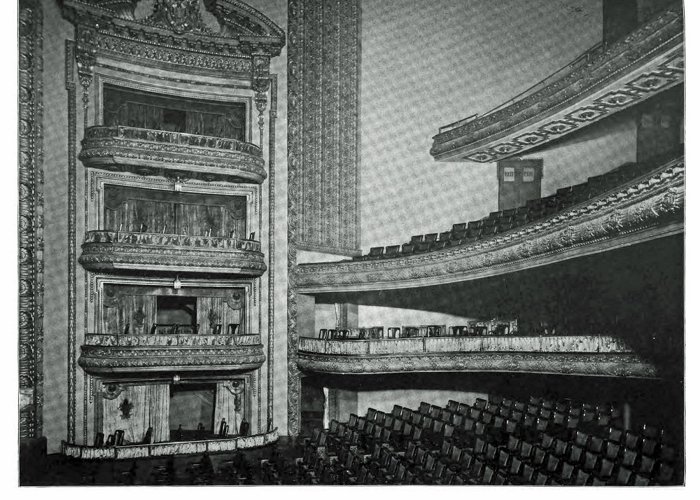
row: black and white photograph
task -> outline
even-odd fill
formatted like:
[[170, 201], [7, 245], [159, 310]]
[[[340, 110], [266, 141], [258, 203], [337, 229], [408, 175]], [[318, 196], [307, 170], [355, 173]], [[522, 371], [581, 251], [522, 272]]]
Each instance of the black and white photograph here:
[[17, 146], [8, 146], [9, 223], [18, 240], [7, 253], [6, 289], [18, 304], [4, 309], [16, 321], [5, 349], [18, 364], [6, 374], [16, 424], [2, 426], [19, 451], [11, 456], [15, 485], [42, 495], [52, 486], [405, 486], [656, 487], [659, 495], [687, 484], [687, 430], [698, 425], [687, 413], [686, 326], [685, 12], [686, 0], [17, 0], [16, 35], [3, 49], [16, 52], [16, 92], [6, 92]]

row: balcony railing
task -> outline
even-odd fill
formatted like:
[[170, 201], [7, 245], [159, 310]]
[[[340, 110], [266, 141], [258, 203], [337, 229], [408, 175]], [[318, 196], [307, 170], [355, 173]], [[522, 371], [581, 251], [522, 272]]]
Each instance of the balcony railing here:
[[250, 436], [235, 436], [224, 438], [199, 441], [175, 442], [168, 442], [148, 444], [104, 447], [98, 447], [74, 444], [62, 442], [61, 454], [77, 459], [90, 460], [115, 460], [170, 456], [175, 455], [200, 455], [207, 453], [231, 452], [241, 449], [257, 448], [276, 442], [279, 438], [277, 428], [269, 432]]
[[460, 371], [483, 371], [545, 373], [650, 377], [655, 376], [656, 370], [652, 365], [642, 360], [619, 338], [608, 336], [494, 336], [490, 337], [435, 337], [369, 340], [328, 340], [300, 337], [298, 349], [298, 363], [301, 369], [308, 371], [343, 374]]
[[609, 45], [596, 44], [571, 62], [507, 101], [480, 115], [473, 115], [441, 127], [434, 139], [431, 153], [435, 159], [445, 161], [468, 161], [488, 163], [524, 152], [587, 126], [611, 114], [625, 109], [683, 82], [684, 76], [683, 35], [683, 15], [681, 2], [673, 2], [667, 9], [623, 38]]
[[266, 266], [259, 241], [231, 238], [153, 233], [140, 233], [98, 230], [87, 232], [79, 262], [87, 269], [93, 271], [134, 270], [167, 271], [186, 273], [219, 273], [250, 276], [260, 276], [265, 272]]
[[181, 176], [189, 178], [200, 178], [205, 180], [228, 179], [260, 183], [266, 178], [262, 150], [256, 145], [228, 138], [214, 137], [192, 134], [123, 126], [94, 126], [86, 129], [81, 152], [79, 157], [86, 166], [111, 170], [123, 170], [145, 175], [163, 175], [165, 171], [175, 171]]
[[256, 334], [242, 335], [179, 335], [175, 334], [137, 335], [87, 334], [81, 349], [79, 364], [89, 374], [106, 378], [143, 377], [146, 372], [149, 377], [159, 378], [159, 374], [167, 378], [178, 372], [246, 372], [259, 368], [265, 361], [260, 335]]

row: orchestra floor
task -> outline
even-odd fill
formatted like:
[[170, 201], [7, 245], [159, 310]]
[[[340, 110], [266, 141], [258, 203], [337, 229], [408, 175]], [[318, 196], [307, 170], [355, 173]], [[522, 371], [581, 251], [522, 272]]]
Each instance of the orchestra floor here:
[[290, 438], [282, 437], [276, 444], [257, 449], [247, 450], [243, 453], [223, 453], [210, 455], [211, 469], [203, 462], [203, 456], [179, 456], [148, 459], [92, 462], [74, 460], [58, 454], [48, 456], [41, 463], [37, 463], [29, 470], [21, 470], [20, 485], [33, 486], [65, 485], [180, 485], [207, 484], [230, 485], [260, 485], [265, 483], [260, 472], [260, 462], [265, 459], [280, 460], [293, 464], [294, 458], [303, 454], [303, 449]]

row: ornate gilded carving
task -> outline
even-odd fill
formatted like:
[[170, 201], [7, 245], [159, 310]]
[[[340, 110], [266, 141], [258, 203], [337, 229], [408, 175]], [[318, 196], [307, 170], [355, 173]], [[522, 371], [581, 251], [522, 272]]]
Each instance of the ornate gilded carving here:
[[284, 32], [265, 16], [244, 3], [231, 0], [207, 0], [203, 5], [216, 19], [219, 24], [219, 32], [214, 32], [203, 23], [200, 0], [157, 0], [152, 15], [142, 20], [134, 19], [132, 3], [122, 1], [86, 0], [64, 0], [63, 5], [63, 15], [81, 30], [88, 29], [94, 33], [91, 46], [95, 52], [79, 50], [77, 54], [84, 54], [89, 57], [102, 55], [164, 67], [187, 66], [188, 72], [217, 72], [224, 71], [241, 74], [250, 74], [251, 68], [250, 56], [254, 52], [263, 52], [273, 57], [278, 55], [285, 42]]
[[206, 32], [210, 31], [204, 24], [199, 7], [199, 0], [156, 0], [153, 13], [144, 22], [157, 26], [169, 29], [179, 35], [188, 32]]
[[260, 276], [265, 272], [266, 268], [264, 255], [260, 251], [260, 242], [227, 238], [149, 233], [136, 233], [104, 231], [89, 231], [86, 236], [79, 262], [87, 269], [93, 271], [111, 271], [119, 269], [190, 272], [211, 272], [253, 276]]
[[43, 39], [42, 31], [43, 17], [41, 2], [37, 0], [20, 0], [18, 16], [18, 55], [19, 59], [18, 96], [19, 115], [18, 132], [19, 154], [19, 229], [18, 233], [19, 255], [19, 350], [18, 354], [20, 403], [19, 424], [20, 438], [35, 438], [42, 436], [43, 379], [43, 293], [44, 289], [43, 232], [43, 120], [42, 116], [43, 102], [43, 59], [42, 55]]
[[682, 189], [685, 177], [684, 158], [679, 158], [664, 165], [634, 183], [623, 186], [555, 216], [506, 233], [472, 243], [418, 255], [371, 261], [346, 261], [334, 263], [305, 264], [298, 266], [295, 275], [297, 289], [305, 292], [365, 290], [395, 287], [400, 284], [415, 286], [463, 281], [501, 274], [528, 267], [564, 260], [594, 252], [603, 244], [606, 248], [642, 241], [683, 231], [684, 195]]
[[683, 25], [682, 6], [679, 2], [662, 14], [604, 50], [599, 50], [590, 61], [536, 92], [498, 110], [441, 133], [435, 136], [431, 154], [438, 160], [468, 160], [476, 162], [493, 162], [525, 151], [561, 137], [653, 96], [684, 81], [683, 46]]
[[144, 175], [163, 175], [167, 171], [172, 176], [178, 175], [206, 180], [229, 180], [241, 179], [261, 183], [267, 176], [261, 150], [255, 145], [234, 140], [181, 133], [117, 126], [108, 127], [96, 126], [88, 128], [79, 157], [85, 166], [104, 169], [132, 171]]
[[268, 327], [267, 350], [267, 428], [270, 432], [274, 427], [274, 378], [275, 318], [275, 219], [276, 215], [275, 202], [275, 170], [276, 166], [275, 159], [275, 135], [277, 112], [277, 75], [270, 75], [270, 110], [268, 146], [269, 155], [268, 200], [269, 223], [268, 236], [268, 257], [269, 261], [268, 278]]
[[[111, 377], [148, 372], [166, 373], [175, 371], [238, 372], [252, 371], [260, 368], [265, 361], [262, 344], [244, 345], [233, 344], [227, 345], [195, 345], [196, 342], [203, 342], [194, 336], [179, 336], [196, 338], [178, 340], [178, 345], [144, 345], [140, 343], [136, 345], [98, 345], [84, 344], [81, 348], [81, 355], [78, 361], [79, 365], [89, 374], [104, 377]], [[155, 336], [140, 336], [146, 338]], [[98, 336], [87, 336], [93, 338]]]
[[102, 384], [101, 392], [103, 398], [110, 400], [114, 400], [124, 391], [124, 387], [122, 385], [114, 383], [110, 383], [106, 384]]

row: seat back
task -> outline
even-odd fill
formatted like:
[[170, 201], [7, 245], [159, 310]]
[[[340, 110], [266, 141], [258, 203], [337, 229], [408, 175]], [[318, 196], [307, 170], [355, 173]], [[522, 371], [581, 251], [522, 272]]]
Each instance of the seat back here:
[[636, 449], [640, 441], [639, 436], [629, 431], [625, 432], [624, 440], [624, 444], [626, 448], [631, 449]]
[[578, 486], [585, 486], [588, 482], [590, 478], [590, 474], [581, 469], [578, 469], [574, 480], [574, 484]]

